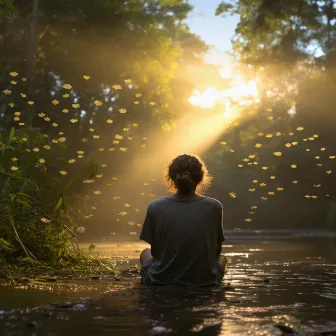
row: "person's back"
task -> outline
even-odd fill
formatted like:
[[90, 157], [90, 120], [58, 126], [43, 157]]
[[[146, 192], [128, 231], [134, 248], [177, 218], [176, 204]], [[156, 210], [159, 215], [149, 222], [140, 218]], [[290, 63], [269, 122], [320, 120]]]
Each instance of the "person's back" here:
[[[170, 164], [167, 179], [171, 179], [177, 189], [178, 193], [170, 197], [164, 197], [153, 202], [149, 205], [140, 238], [151, 245], [151, 251], [145, 250], [141, 256], [141, 273], [144, 284], [169, 285], [182, 285], [199, 286], [220, 285], [224, 272], [225, 262], [221, 261], [222, 265], [220, 266], [218, 260], [221, 250], [221, 245], [224, 239], [222, 225], [222, 206], [220, 202], [212, 198], [201, 196], [195, 193], [196, 186], [204, 179], [206, 171], [200, 160], [193, 156], [183, 155], [177, 158]], [[181, 172], [177, 172], [174, 176], [174, 169]], [[184, 170], [183, 163], [188, 169]]]

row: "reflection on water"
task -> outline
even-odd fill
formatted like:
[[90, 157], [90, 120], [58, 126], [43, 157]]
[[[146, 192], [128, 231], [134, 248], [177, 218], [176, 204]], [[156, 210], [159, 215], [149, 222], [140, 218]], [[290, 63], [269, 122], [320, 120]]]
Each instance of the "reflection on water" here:
[[[120, 281], [104, 278], [97, 281], [85, 281], [69, 284], [70, 292], [61, 287], [58, 288], [64, 297], [72, 298], [72, 302], [55, 304], [28, 309], [0, 311], [0, 328], [4, 335], [128, 335], [169, 334], [187, 335], [191, 334], [212, 335], [271, 335], [300, 334], [305, 335], [336, 334], [336, 240], [320, 239], [307, 239], [298, 241], [282, 241], [231, 243], [225, 246], [230, 263], [222, 288], [203, 289], [176, 287], [161, 287], [149, 288], [141, 285], [134, 265], [138, 263], [136, 256], [143, 246], [139, 244], [122, 244], [111, 251], [111, 246], [100, 246], [101, 253], [118, 256], [118, 262], [121, 267]], [[72, 293], [71, 286], [86, 288], [81, 294], [90, 298], [80, 300]], [[55, 302], [55, 287], [50, 293], [49, 301], [45, 296], [44, 302]], [[26, 295], [35, 295], [36, 291], [28, 290]], [[11, 292], [11, 297], [15, 303], [15, 292]], [[96, 296], [90, 289], [95, 288]]]

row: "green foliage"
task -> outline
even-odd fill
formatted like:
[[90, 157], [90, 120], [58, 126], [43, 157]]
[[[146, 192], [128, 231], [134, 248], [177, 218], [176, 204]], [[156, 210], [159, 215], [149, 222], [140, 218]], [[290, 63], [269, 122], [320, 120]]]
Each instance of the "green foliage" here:
[[[126, 148], [111, 141], [111, 134], [120, 136], [123, 129], [132, 129], [132, 137], [143, 139], [149, 127], [161, 126], [165, 131], [174, 127], [176, 116], [185, 105], [192, 89], [185, 77], [187, 66], [200, 62], [207, 47], [200, 38], [192, 34], [183, 22], [193, 8], [183, 0], [158, 0], [145, 2], [141, 0], [123, 2], [110, 0], [94, 1], [81, 0], [71, 1], [39, 1], [35, 51], [34, 38], [27, 39], [32, 23], [33, 2], [17, 1], [12, 21], [0, 26], [0, 66], [2, 70], [0, 77], [0, 146], [1, 150], [0, 171], [0, 252], [6, 259], [17, 258], [31, 263], [58, 262], [68, 258], [77, 232], [85, 232], [83, 221], [92, 218], [89, 189], [83, 180], [89, 183], [100, 174], [107, 151], [131, 150], [141, 145], [130, 142]], [[30, 55], [35, 54], [34, 67], [25, 78], [24, 73], [27, 67], [25, 60], [29, 50]], [[117, 159], [109, 170], [110, 175], [123, 168], [123, 162], [116, 164], [120, 158], [116, 153]], [[30, 91], [27, 87], [27, 82], [33, 86]], [[173, 95], [182, 90], [175, 100]]]
[[11, 1], [9, 0], [0, 0], [0, 18], [3, 17], [7, 18], [5, 19], [10, 19], [10, 18], [12, 15], [15, 8]]

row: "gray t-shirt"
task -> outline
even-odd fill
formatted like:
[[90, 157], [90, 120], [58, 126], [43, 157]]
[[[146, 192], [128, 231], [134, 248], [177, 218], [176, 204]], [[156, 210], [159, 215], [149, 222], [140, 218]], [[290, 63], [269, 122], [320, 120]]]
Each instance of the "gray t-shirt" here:
[[215, 199], [198, 195], [191, 200], [180, 200], [173, 197], [166, 197], [153, 201], [148, 207], [144, 224], [139, 238], [145, 241], [151, 245], [151, 251], [153, 259], [147, 266], [145, 274], [147, 284], [164, 284], [198, 286], [220, 285], [222, 275], [217, 259], [224, 238], [222, 222], [223, 212], [221, 203]]

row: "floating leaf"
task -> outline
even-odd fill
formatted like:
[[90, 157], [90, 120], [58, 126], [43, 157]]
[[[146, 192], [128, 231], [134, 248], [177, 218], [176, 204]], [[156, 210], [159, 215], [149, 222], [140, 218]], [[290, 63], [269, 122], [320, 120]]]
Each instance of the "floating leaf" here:
[[99, 100], [96, 100], [92, 103], [97, 107], [99, 107], [103, 105], [103, 102]]

